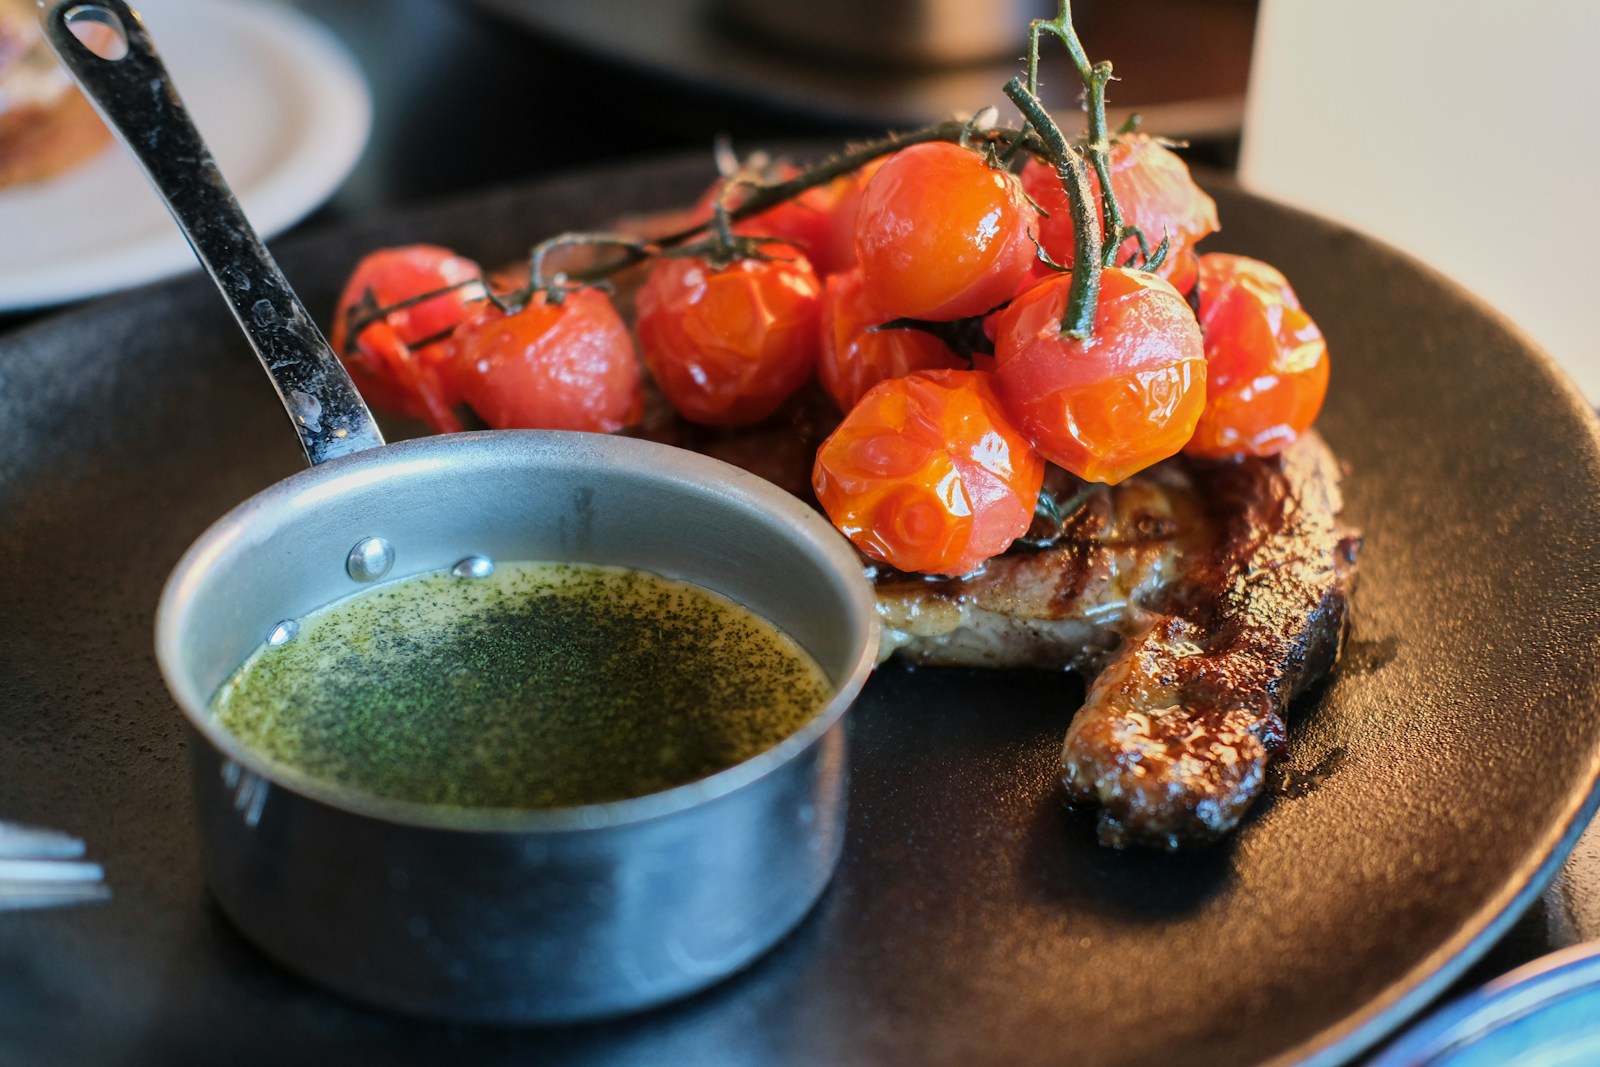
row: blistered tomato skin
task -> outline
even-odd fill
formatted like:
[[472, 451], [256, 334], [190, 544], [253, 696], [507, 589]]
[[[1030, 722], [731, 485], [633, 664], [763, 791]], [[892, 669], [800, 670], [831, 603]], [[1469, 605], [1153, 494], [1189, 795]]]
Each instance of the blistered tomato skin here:
[[457, 329], [451, 342], [454, 376], [462, 398], [493, 428], [573, 430], [612, 433], [639, 419], [643, 404], [641, 376], [631, 336], [608, 297], [597, 289], [584, 289], [567, 293], [558, 304], [537, 292], [524, 309], [509, 314], [491, 305]]
[[[449, 370], [450, 349], [441, 340], [485, 302], [481, 285], [469, 284], [482, 276], [480, 265], [441, 246], [415, 245], [380, 249], [361, 259], [340, 296], [329, 340], [365, 399], [378, 409], [426, 421], [436, 433], [458, 432], [462, 427], [453, 409], [460, 401]], [[353, 340], [349, 335], [349, 316], [369, 301], [382, 309], [451, 286], [460, 287], [435, 298], [389, 312], [382, 319], [364, 326]]]
[[[1109, 157], [1113, 190], [1126, 223], [1141, 228], [1153, 251], [1165, 235], [1171, 239], [1168, 255], [1156, 272], [1186, 294], [1194, 283], [1193, 244], [1219, 228], [1215, 202], [1197, 186], [1182, 158], [1144, 134], [1122, 136], [1112, 144]], [[1028, 195], [1049, 215], [1035, 225], [1039, 243], [1056, 263], [1069, 267], [1075, 258], [1069, 201], [1053, 168], [1031, 159], [1022, 171], [1021, 182]], [[1088, 172], [1097, 223], [1102, 217], [1099, 177], [1091, 167]], [[1128, 263], [1138, 250], [1137, 240], [1129, 238], [1118, 252], [1117, 263]]]
[[821, 340], [817, 369], [819, 381], [841, 411], [848, 412], [871, 387], [884, 380], [903, 377], [917, 370], [964, 369], [967, 363], [939, 338], [924, 330], [912, 328], [873, 329], [884, 321], [865, 297], [860, 269], [831, 276], [825, 281], [820, 332]]
[[1199, 259], [1200, 318], [1208, 363], [1208, 400], [1186, 452], [1196, 456], [1274, 455], [1292, 443], [1314, 422], [1325, 397], [1329, 376], [1327, 345], [1318, 327], [1304, 311], [1284, 275], [1269, 265], [1240, 255], [1208, 254]]
[[1082, 342], [1061, 335], [1061, 321], [1067, 305], [1070, 276], [1062, 275], [1031, 288], [993, 319], [997, 384], [1008, 413], [1044, 457], [1089, 481], [1115, 483], [1179, 451], [1189, 441], [1205, 403], [1207, 370], [1201, 334], [1192, 312], [1173, 286], [1152, 274], [1119, 268], [1103, 269], [1091, 338]]
[[856, 247], [869, 301], [888, 319], [904, 317], [943, 321], [987, 313], [1010, 297], [1033, 268], [1036, 249], [1028, 234], [1037, 217], [1015, 177], [992, 167], [977, 153], [946, 142], [908, 146], [890, 157], [865, 186], [857, 220]]
[[805, 258], [793, 247], [773, 246], [766, 251], [783, 259], [741, 259], [719, 271], [700, 258], [666, 258], [657, 262], [637, 296], [637, 328], [642, 358], [662, 393], [683, 417], [701, 424], [727, 426], [755, 423], [770, 415], [809, 378], [815, 369], [822, 287]]
[[1045, 465], [1003, 411], [989, 374], [977, 371], [934, 370], [885, 381], [868, 391], [819, 450], [813, 472], [813, 489], [830, 519], [864, 554], [905, 571], [945, 575], [965, 574], [1006, 549], [1032, 522]]

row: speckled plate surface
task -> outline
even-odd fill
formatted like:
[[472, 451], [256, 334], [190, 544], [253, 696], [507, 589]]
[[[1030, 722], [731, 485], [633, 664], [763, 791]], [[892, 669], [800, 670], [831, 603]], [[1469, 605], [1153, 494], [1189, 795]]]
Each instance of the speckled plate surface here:
[[[841, 872], [813, 915], [771, 955], [709, 994], [636, 1018], [564, 1030], [496, 1031], [423, 1024], [354, 1007], [290, 977], [242, 942], [209, 902], [198, 874], [182, 728], [152, 662], [151, 616], [164, 576], [193, 537], [238, 500], [297, 469], [297, 451], [270, 390], [206, 282], [182, 279], [45, 321], [0, 341], [0, 739], [0, 816], [81, 835], [116, 889], [108, 906], [0, 916], [0, 1061], [10, 1065], [179, 1063], [954, 1064], [1334, 1063], [1355, 1055], [1430, 1001], [1504, 930], [1552, 874], [1592, 810], [1600, 737], [1600, 434], [1581, 398], [1503, 322], [1428, 270], [1348, 232], [1220, 186], [1223, 231], [1211, 245], [1264, 256], [1283, 268], [1330, 338], [1335, 377], [1321, 429], [1350, 466], [1347, 515], [1366, 532], [1352, 646], [1339, 674], [1301, 707], [1293, 731], [1295, 787], [1278, 789], [1227, 844], [1193, 856], [1115, 853], [1094, 845], [1092, 817], [1062, 810], [1054, 777], [1058, 742], [1082, 687], [1058, 674], [880, 671], [854, 713], [850, 828]], [[281, 248], [289, 277], [324, 312], [359, 253], [381, 243], [436, 239], [490, 262], [517, 257], [537, 236], [688, 201], [710, 177], [699, 159], [581, 175], [316, 236]]]

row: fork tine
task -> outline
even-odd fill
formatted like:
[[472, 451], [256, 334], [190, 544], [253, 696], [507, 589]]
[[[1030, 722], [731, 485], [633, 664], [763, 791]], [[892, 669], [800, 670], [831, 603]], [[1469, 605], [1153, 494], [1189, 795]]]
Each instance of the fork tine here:
[[100, 864], [81, 860], [85, 850], [83, 842], [65, 833], [0, 821], [0, 911], [63, 906], [107, 900], [112, 895]]
[[0, 882], [0, 911], [53, 907], [89, 903], [107, 900], [111, 895], [110, 887], [100, 882], [32, 883], [12, 883]]
[[0, 822], [0, 857], [63, 858], [75, 858], [83, 855], [85, 850], [83, 842], [64, 833], [25, 826], [13, 823]]
[[49, 859], [0, 859], [0, 885], [10, 882], [91, 882], [102, 881], [104, 877], [103, 868], [97, 863]]

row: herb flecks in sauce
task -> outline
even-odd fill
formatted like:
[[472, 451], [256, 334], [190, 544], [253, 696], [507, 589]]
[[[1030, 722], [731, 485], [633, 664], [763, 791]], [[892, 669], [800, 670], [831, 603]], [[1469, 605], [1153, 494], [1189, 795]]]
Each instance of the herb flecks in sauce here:
[[313, 776], [384, 797], [455, 806], [534, 809], [622, 799], [693, 781], [757, 755], [796, 731], [825, 703], [831, 687], [813, 660], [771, 624], [709, 590], [636, 571], [583, 565], [502, 563], [489, 578], [466, 580], [442, 574], [405, 579], [333, 605], [305, 618], [299, 635], [283, 647], [260, 649], [218, 693], [213, 706], [220, 722], [252, 749]]

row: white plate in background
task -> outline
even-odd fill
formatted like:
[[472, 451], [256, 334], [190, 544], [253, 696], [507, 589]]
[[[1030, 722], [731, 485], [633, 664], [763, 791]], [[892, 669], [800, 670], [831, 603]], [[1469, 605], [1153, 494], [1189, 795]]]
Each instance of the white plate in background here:
[[[135, 4], [187, 107], [255, 227], [265, 236], [284, 230], [325, 200], [354, 167], [371, 128], [371, 98], [360, 70], [342, 44], [321, 26], [293, 9], [250, 0], [140, 0]], [[0, 189], [0, 312], [41, 307], [128, 287], [195, 267], [195, 258], [137, 164], [116, 142], [89, 163], [49, 181]]]

